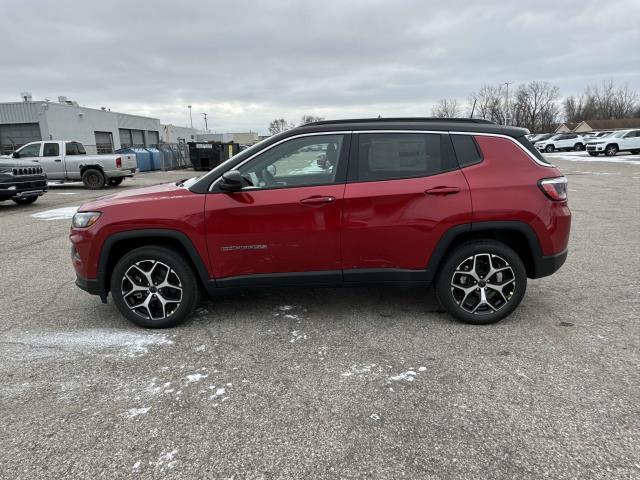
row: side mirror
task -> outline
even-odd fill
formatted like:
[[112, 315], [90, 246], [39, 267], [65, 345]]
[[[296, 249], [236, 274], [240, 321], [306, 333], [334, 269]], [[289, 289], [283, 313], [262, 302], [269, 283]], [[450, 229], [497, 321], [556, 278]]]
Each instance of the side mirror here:
[[243, 179], [239, 171], [235, 170], [231, 170], [222, 174], [222, 180], [219, 186], [221, 190], [229, 192], [240, 191], [243, 185]]
[[272, 176], [276, 176], [277, 172], [277, 168], [274, 164], [270, 164], [266, 169]]
[[17, 152], [13, 152], [12, 157], [15, 158], [20, 158], [20, 156], [19, 152], [15, 151]]

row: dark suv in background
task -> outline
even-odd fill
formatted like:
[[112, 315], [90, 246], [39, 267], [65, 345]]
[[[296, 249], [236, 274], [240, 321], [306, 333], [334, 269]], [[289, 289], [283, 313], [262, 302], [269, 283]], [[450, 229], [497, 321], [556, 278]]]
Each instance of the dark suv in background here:
[[482, 120], [409, 118], [326, 121], [306, 125], [272, 137], [236, 155], [206, 175], [181, 182], [121, 192], [83, 205], [73, 220], [70, 236], [78, 286], [106, 300], [109, 292], [122, 315], [144, 327], [170, 327], [190, 315], [203, 292], [211, 294], [232, 288], [283, 285], [337, 286], [426, 285], [434, 283], [439, 301], [456, 319], [475, 324], [493, 323], [509, 315], [523, 299], [528, 279], [553, 274], [566, 260], [571, 216], [567, 203], [566, 178], [525, 139], [526, 130], [501, 126]]

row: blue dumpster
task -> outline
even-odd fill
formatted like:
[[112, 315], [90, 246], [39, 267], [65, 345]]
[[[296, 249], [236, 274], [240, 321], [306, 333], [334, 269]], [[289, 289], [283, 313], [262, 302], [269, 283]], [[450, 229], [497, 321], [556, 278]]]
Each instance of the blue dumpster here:
[[162, 161], [160, 152], [157, 148], [151, 147], [150, 148], [146, 148], [146, 149], [149, 153], [150, 157], [150, 165], [151, 165], [150, 169], [153, 170], [158, 170], [162, 169]]

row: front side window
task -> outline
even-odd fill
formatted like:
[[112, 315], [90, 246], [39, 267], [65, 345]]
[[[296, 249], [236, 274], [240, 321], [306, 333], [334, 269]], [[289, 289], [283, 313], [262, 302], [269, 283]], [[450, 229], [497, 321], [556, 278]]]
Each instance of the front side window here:
[[359, 135], [358, 145], [357, 176], [358, 181], [368, 181], [398, 179], [428, 176], [453, 169], [457, 167], [455, 160], [451, 155], [443, 155], [442, 148], [442, 143], [444, 135], [427, 133], [368, 133]]
[[344, 140], [344, 135], [315, 135], [290, 140], [278, 145], [259, 155], [238, 169], [242, 175], [251, 187], [261, 189], [306, 186], [329, 184], [336, 183], [338, 163], [343, 148]]
[[18, 155], [18, 158], [25, 158], [38, 157], [40, 154], [40, 143], [28, 145], [17, 151]]
[[58, 143], [45, 143], [43, 149], [43, 157], [47, 157], [58, 156], [59, 154], [59, 147]]

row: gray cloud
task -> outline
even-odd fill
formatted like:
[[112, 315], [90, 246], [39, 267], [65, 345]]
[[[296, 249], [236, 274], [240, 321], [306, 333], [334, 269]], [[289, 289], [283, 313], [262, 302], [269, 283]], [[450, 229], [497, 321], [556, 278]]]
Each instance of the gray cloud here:
[[640, 85], [640, 3], [636, 0], [507, 2], [496, 0], [479, 2], [371, 1], [317, 1], [221, 2], [197, 1], [109, 2], [4, 0], [0, 24], [3, 38], [0, 101], [17, 100], [20, 91], [30, 90], [36, 98], [54, 98], [64, 94], [86, 105], [155, 116], [166, 122], [186, 124], [188, 116], [186, 105], [193, 104], [194, 124], [200, 125], [200, 111], [210, 113], [210, 128], [219, 130], [250, 129], [265, 131], [269, 120], [279, 115], [295, 121], [306, 112], [333, 118], [378, 115], [429, 115], [432, 104], [442, 97], [464, 98], [481, 84], [546, 80], [558, 85], [564, 95], [580, 92], [586, 84], [609, 78], [636, 88]]

